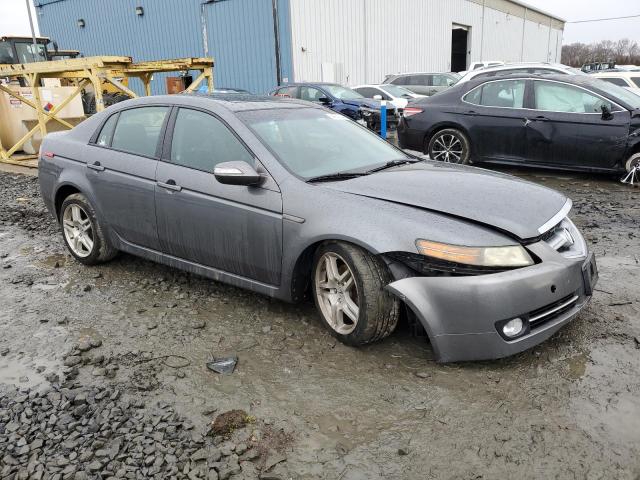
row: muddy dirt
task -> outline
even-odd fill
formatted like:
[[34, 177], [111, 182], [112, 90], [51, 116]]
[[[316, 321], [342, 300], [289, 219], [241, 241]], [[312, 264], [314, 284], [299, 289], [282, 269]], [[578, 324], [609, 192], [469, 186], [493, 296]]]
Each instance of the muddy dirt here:
[[[68, 255], [56, 226], [43, 209], [34, 178], [0, 173], [0, 441], [3, 453], [11, 449], [13, 460], [38, 456], [17, 455], [28, 441], [7, 430], [26, 418], [15, 414], [15, 396], [27, 391], [27, 402], [40, 398], [38, 392], [87, 390], [94, 396], [105, 390], [123, 392], [109, 408], [151, 419], [150, 437], [159, 404], [193, 427], [196, 444], [186, 450], [210, 444], [207, 436], [217, 415], [235, 409], [247, 412], [246, 425], [232, 432], [230, 438], [216, 438], [208, 448], [225, 449], [233, 469], [190, 470], [188, 457], [174, 476], [245, 478], [355, 479], [498, 478], [640, 478], [640, 191], [606, 177], [538, 172], [509, 171], [566, 193], [575, 201], [573, 216], [598, 256], [600, 283], [591, 303], [581, 316], [543, 345], [511, 358], [493, 362], [435, 365], [430, 345], [403, 327], [382, 343], [355, 350], [336, 342], [320, 325], [312, 304], [289, 305], [126, 255], [100, 267], [84, 268]], [[144, 458], [116, 471], [88, 469], [86, 478], [123, 474], [127, 478], [143, 478]], [[219, 375], [205, 368], [208, 360], [235, 354], [240, 358], [233, 375]], [[10, 466], [0, 454], [0, 474], [13, 479], [24, 466]], [[251, 445], [256, 454], [241, 462], [240, 455]], [[72, 461], [79, 471], [89, 466]], [[132, 401], [138, 413], [129, 412]], [[187, 442], [178, 435], [174, 443]], [[54, 448], [48, 455], [63, 454]]]

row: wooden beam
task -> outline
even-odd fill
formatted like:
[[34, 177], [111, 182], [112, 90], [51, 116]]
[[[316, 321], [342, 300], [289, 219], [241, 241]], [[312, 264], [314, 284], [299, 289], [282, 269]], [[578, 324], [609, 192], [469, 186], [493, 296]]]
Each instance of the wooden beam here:
[[202, 72], [189, 86], [190, 87], [186, 88], [185, 92], [193, 92], [202, 82], [206, 77], [206, 73]]

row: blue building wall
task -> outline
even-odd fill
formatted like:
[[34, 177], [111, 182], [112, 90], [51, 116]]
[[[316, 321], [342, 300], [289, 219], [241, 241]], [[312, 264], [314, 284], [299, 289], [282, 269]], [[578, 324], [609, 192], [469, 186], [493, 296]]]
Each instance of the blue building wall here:
[[[222, 0], [204, 3], [200, 0], [35, 0], [37, 17], [41, 33], [56, 41], [61, 49], [79, 49], [84, 56], [101, 55], [118, 55], [131, 56], [136, 61], [186, 57], [201, 57], [206, 54], [202, 28], [202, 11], [206, 22], [208, 51], [215, 61], [214, 78], [216, 86], [243, 88], [256, 93], [266, 93], [276, 85], [275, 41], [271, 0]], [[291, 79], [291, 54], [289, 0], [278, 0], [282, 77]], [[156, 74], [151, 88], [154, 94], [165, 93], [165, 74]], [[136, 6], [144, 7], [144, 16], [136, 15]], [[84, 19], [85, 28], [78, 27], [78, 19]], [[132, 80], [132, 87], [139, 92], [141, 87]]]

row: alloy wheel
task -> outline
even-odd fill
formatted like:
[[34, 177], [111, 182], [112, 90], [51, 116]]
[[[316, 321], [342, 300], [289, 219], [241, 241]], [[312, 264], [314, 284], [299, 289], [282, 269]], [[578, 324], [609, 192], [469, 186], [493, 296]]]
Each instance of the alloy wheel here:
[[359, 298], [354, 275], [349, 266], [342, 257], [332, 252], [327, 252], [318, 260], [315, 276], [315, 288], [318, 304], [325, 319], [332, 329], [341, 335], [347, 335], [354, 331], [357, 325], [359, 314]]
[[453, 134], [442, 134], [435, 139], [432, 149], [432, 159], [449, 163], [461, 163], [464, 149], [461, 140]]
[[94, 244], [93, 225], [86, 211], [78, 204], [72, 203], [67, 206], [63, 214], [63, 229], [66, 241], [73, 253], [79, 257], [87, 257], [91, 254]]

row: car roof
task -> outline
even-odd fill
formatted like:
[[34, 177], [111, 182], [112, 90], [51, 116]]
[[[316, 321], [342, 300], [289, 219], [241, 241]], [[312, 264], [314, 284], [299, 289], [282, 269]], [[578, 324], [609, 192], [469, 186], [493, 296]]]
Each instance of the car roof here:
[[401, 76], [418, 75], [441, 75], [439, 74], [448, 75], [454, 74], [457, 72], [440, 72], [430, 71], [427, 71], [423, 72], [406, 72], [402, 73], [390, 74], [386, 75], [386, 77], [397, 77]]
[[[233, 112], [255, 110], [278, 109], [313, 108], [320, 108], [312, 103], [295, 99], [238, 93], [211, 93], [190, 92], [172, 95], [161, 95], [137, 98], [121, 103], [129, 105], [137, 104], [141, 105], [163, 104], [196, 106], [206, 104], [218, 106]], [[122, 104], [118, 103], [113, 106], [115, 107]]]
[[[290, 83], [276, 87], [276, 89], [297, 86], [339, 86], [343, 86], [337, 83], [327, 82], [297, 82], [295, 83]], [[344, 87], [347, 88], [349, 87]]]

